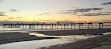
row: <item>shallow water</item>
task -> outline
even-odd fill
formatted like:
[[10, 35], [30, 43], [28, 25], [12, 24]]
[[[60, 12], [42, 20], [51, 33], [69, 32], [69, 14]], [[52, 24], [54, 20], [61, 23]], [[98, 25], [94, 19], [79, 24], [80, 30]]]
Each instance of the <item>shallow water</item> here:
[[95, 36], [89, 36], [81, 35], [77, 35], [63, 36], [50, 36], [42, 34], [36, 33], [32, 33], [29, 35], [35, 35], [41, 37], [60, 37], [62, 38], [54, 39], [49, 39], [39, 40], [27, 41], [17, 42], [5, 44], [0, 45], [0, 49], [35, 49], [43, 47], [47, 47], [55, 45], [68, 43], [73, 42], [79, 40], [85, 39], [93, 37], [97, 37]]

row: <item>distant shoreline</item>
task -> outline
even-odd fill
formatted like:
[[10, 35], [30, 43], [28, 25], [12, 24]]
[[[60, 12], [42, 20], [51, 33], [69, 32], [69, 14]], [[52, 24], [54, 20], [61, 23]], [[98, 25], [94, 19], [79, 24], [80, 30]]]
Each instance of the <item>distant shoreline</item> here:
[[47, 35], [51, 35], [60, 36], [73, 35], [85, 35], [90, 34], [97, 35], [101, 35], [106, 32], [111, 32], [111, 29], [81, 29], [79, 30], [61, 30], [49, 31], [33, 31], [31, 32], [36, 32]]

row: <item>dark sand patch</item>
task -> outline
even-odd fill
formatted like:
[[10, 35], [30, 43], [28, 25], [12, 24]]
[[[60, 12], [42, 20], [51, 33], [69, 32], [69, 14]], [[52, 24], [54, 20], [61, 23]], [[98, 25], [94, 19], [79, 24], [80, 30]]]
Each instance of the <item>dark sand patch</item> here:
[[28, 34], [30, 33], [22, 33], [16, 32], [14, 33], [0, 33], [0, 44], [3, 44], [15, 42], [26, 41], [36, 40], [47, 39], [52, 39], [56, 37], [39, 37], [31, 35]]

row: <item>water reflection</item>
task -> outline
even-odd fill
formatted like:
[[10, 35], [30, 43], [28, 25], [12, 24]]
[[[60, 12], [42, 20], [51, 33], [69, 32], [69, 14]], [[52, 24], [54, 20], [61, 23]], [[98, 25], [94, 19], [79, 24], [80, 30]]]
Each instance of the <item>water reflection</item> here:
[[29, 33], [29, 35], [34, 35], [40, 37], [62, 37], [59, 39], [63, 40], [74, 41], [81, 39], [84, 39], [92, 37], [96, 37], [93, 35], [89, 35], [91, 36], [87, 35], [89, 36], [83, 35], [74, 35], [62, 36], [51, 36], [43, 34], [41, 34], [36, 32], [32, 32], [34, 33]]
[[93, 37], [96, 37], [94, 36], [89, 36], [81, 35], [77, 35], [63, 36], [50, 36], [42, 34], [36, 33], [30, 33], [30, 35], [35, 35], [41, 37], [60, 37], [62, 38], [54, 39], [49, 39], [39, 40], [27, 41], [19, 42], [11, 43], [0, 45], [0, 49], [36, 49], [42, 47], [48, 47], [54, 45], [63, 44], [73, 42], [78, 40], [85, 39]]

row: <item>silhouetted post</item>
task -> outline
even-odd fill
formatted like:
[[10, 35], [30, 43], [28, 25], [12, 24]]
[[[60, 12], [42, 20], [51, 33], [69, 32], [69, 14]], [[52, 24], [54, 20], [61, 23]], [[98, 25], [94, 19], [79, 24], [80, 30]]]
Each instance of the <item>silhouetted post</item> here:
[[35, 23], [33, 26], [34, 30], [35, 28]]
[[43, 29], [43, 24], [41, 24], [41, 29]]
[[66, 24], [64, 24], [64, 29], [67, 29], [65, 28]]
[[75, 29], [75, 23], [73, 24], [74, 26]]
[[90, 20], [91, 30], [92, 28], [92, 22]]
[[8, 26], [9, 29], [10, 27], [10, 25], [6, 25]]
[[103, 29], [103, 23], [98, 23], [99, 25], [99, 29]]
[[103, 26], [104, 26], [102, 23], [102, 28], [103, 30]]
[[61, 22], [57, 22], [57, 30], [59, 25], [60, 23]]
[[2, 25], [5, 29], [6, 25], [5, 24]]
[[91, 24], [88, 24], [88, 30], [90, 25]]
[[17, 28], [15, 27], [16, 25], [17, 24], [13, 24], [13, 28]]
[[22, 22], [21, 24], [17, 24], [20, 25], [22, 28]]
[[68, 24], [65, 25], [67, 25], [67, 29], [69, 29]]
[[92, 26], [92, 23], [86, 23], [88, 24], [88, 28], [89, 30], [90, 26]]
[[9, 29], [10, 28], [13, 26], [9, 25]]
[[50, 22], [49, 27], [50, 25], [50, 30], [52, 28], [52, 24]]
[[29, 25], [29, 29], [31, 29], [31, 25]]
[[54, 25], [54, 24], [51, 23], [52, 27], [52, 30]]
[[47, 24], [45, 24], [46, 28], [47, 30]]
[[17, 28], [15, 27], [16, 25], [17, 24], [13, 24], [13, 28]]
[[33, 24], [29, 24], [31, 25], [31, 29], [33, 29]]
[[25, 28], [27, 28], [27, 25], [25, 25]]
[[12, 25], [12, 28], [14, 28], [14, 24], [10, 24]]
[[99, 24], [99, 29], [101, 29], [101, 24]]
[[91, 25], [91, 30], [92, 28], [92, 23]]
[[19, 24], [18, 26], [18, 22], [15, 27], [18, 28]]
[[55, 24], [55, 29], [57, 29], [57, 24]]
[[56, 23], [55, 25], [55, 30], [56, 28]]
[[85, 23], [81, 23], [82, 27], [83, 30], [83, 24]]
[[73, 22], [71, 22], [71, 28], [72, 30], [72, 26]]
[[14, 27], [13, 26], [11, 22], [10, 28]]
[[60, 24], [61, 28], [62, 30], [62, 24]]
[[79, 24], [79, 29], [81, 29], [81, 23], [77, 23]]
[[82, 28], [84, 23], [78, 23], [79, 25], [79, 29], [81, 29], [81, 25], [82, 26]]
[[22, 24], [23, 29], [24, 28], [24, 24]]
[[38, 26], [39, 28], [39, 23], [37, 23], [37, 29], [39, 29]]
[[32, 23], [32, 28], [34, 28], [34, 25]]
[[7, 26], [8, 29], [9, 27], [9, 25], [5, 25]]
[[50, 24], [50, 29], [52, 29], [52, 21]]
[[31, 28], [32, 30], [33, 26], [31, 23]]
[[13, 27], [16, 28], [16, 24], [14, 24]]
[[55, 26], [54, 28], [55, 24], [53, 24], [53, 29], [55, 29]]

